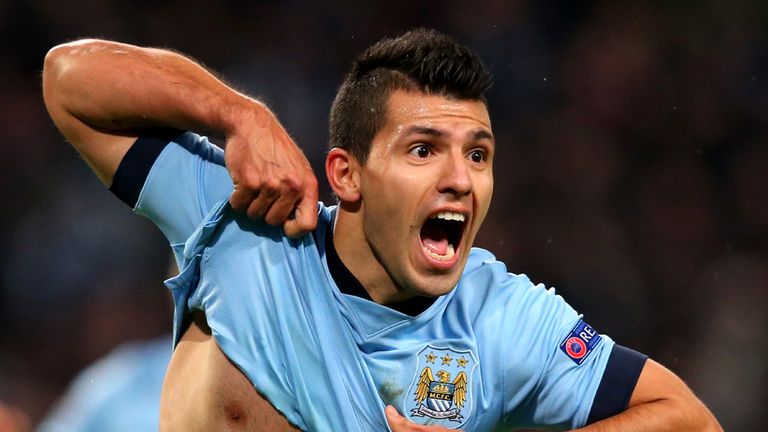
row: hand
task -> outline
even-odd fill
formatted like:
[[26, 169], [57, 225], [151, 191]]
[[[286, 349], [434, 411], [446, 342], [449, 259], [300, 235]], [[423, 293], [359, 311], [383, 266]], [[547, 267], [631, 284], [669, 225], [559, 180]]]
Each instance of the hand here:
[[256, 120], [239, 125], [237, 132], [227, 137], [225, 160], [233, 180], [234, 190], [229, 200], [232, 207], [239, 211], [246, 211], [250, 218], [261, 219], [271, 225], [282, 225], [286, 234], [290, 237], [299, 237], [314, 229], [317, 222], [318, 183], [309, 162], [271, 112], [262, 106], [257, 106]]
[[437, 425], [419, 425], [409, 421], [405, 417], [401, 416], [393, 406], [389, 405], [385, 409], [386, 418], [390, 428], [391, 428], [392, 432], [435, 432], [456, 431], [458, 430], [450, 429]]

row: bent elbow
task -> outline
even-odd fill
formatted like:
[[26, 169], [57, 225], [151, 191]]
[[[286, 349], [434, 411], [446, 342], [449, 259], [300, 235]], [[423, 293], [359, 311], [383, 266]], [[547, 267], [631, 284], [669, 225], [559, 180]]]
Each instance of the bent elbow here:
[[43, 98], [48, 109], [52, 114], [55, 109], [57, 104], [60, 104], [62, 98], [61, 95], [62, 82], [71, 63], [70, 59], [72, 55], [73, 47], [70, 43], [55, 46], [48, 51], [44, 59], [42, 75]]
[[43, 96], [48, 105], [50, 97], [55, 93], [55, 87], [59, 77], [61, 76], [61, 70], [65, 68], [63, 65], [68, 49], [65, 45], [57, 45], [49, 50], [45, 56], [42, 73]]
[[71, 69], [74, 64], [73, 59], [92, 50], [103, 42], [95, 39], [84, 39], [66, 43], [55, 46], [48, 51], [44, 59], [42, 75], [43, 79], [43, 86], [45, 94], [49, 95], [52, 91], [56, 91], [60, 86], [61, 81], [67, 76], [67, 72]]
[[108, 42], [95, 39], [83, 39], [61, 44], [50, 49], [45, 56], [43, 65], [42, 80], [43, 99], [50, 116], [61, 130], [68, 117], [67, 113], [72, 114], [74, 110], [73, 105], [77, 95], [86, 91], [90, 81], [87, 63], [90, 54], [103, 46]]

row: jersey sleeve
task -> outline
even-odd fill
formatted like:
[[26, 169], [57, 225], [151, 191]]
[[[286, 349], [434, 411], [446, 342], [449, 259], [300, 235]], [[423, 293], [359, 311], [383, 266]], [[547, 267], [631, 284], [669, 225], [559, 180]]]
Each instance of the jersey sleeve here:
[[632, 394], [648, 357], [643, 354], [615, 343], [598, 388], [597, 393], [593, 401], [587, 421], [587, 425], [612, 416], [627, 409]]
[[511, 297], [508, 310], [515, 319], [511, 327], [512, 334], [516, 335], [515, 352], [523, 354], [509, 354], [516, 364], [510, 364], [505, 382], [507, 393], [507, 423], [529, 427], [543, 426], [567, 429], [577, 428], [625, 410], [646, 358], [642, 355], [615, 344], [610, 337], [601, 334], [584, 320], [563, 298], [541, 285], [533, 285], [525, 276], [516, 276], [517, 293]]
[[124, 157], [115, 174], [110, 190], [139, 214], [146, 216], [158, 226], [172, 246], [180, 246], [201, 222], [214, 205], [227, 197], [232, 191], [232, 182], [224, 163], [223, 150], [213, 144], [206, 138], [190, 132], [171, 131], [138, 138]]

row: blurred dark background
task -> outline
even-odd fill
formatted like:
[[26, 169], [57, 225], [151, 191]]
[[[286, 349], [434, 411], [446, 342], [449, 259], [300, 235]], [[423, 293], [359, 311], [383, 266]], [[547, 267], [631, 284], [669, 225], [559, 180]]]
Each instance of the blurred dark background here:
[[443, 30], [477, 50], [493, 70], [496, 82], [488, 98], [497, 141], [495, 198], [478, 244], [491, 250], [514, 271], [554, 287], [597, 328], [623, 344], [645, 352], [679, 374], [711, 408], [728, 431], [760, 430], [768, 421], [768, 337], [768, 19], [768, 3], [759, 1], [641, 2], [525, 1], [269, 1], [265, 2], [188, 0], [167, 2], [140, 0], [0, 1], [0, 129], [3, 133], [0, 175], [6, 202], [0, 223], [0, 401], [22, 407], [37, 423], [77, 371], [123, 341], [157, 335], [171, 328], [170, 304], [161, 282], [168, 265], [168, 247], [152, 226], [111, 196], [55, 130], [43, 107], [39, 75], [45, 53], [53, 45], [80, 37], [103, 37], [137, 44], [173, 48], [198, 59], [236, 87], [264, 100], [278, 115], [321, 174], [326, 141], [326, 114], [343, 73], [355, 54], [380, 37], [420, 25]]

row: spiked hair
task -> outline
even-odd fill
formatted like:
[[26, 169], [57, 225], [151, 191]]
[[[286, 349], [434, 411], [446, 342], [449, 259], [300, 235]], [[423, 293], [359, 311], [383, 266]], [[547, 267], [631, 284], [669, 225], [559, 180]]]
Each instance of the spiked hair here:
[[369, 47], [354, 61], [351, 69], [340, 87], [331, 109], [329, 125], [330, 147], [337, 147], [347, 150], [361, 163], [365, 164], [374, 136], [386, 121], [387, 101], [395, 90], [415, 91], [462, 100], [478, 100], [486, 103], [484, 95], [491, 85], [491, 76], [477, 55], [448, 36], [433, 30], [415, 29], [394, 38], [386, 38]]

